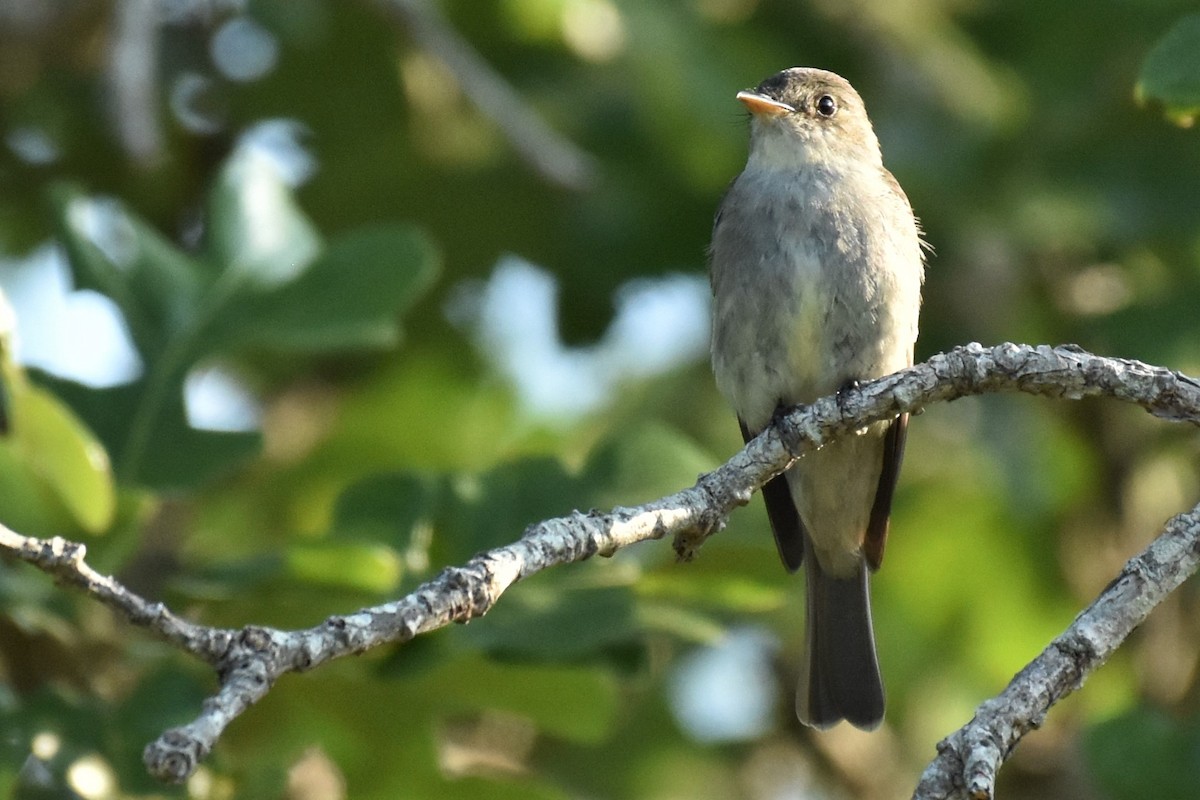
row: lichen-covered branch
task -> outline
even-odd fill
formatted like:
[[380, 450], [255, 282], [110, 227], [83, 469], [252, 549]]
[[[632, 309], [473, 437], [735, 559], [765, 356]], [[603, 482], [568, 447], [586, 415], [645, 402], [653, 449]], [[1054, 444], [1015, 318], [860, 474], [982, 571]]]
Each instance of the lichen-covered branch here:
[[925, 771], [914, 794], [914, 800], [948, 800], [952, 798], [991, 800], [999, 768], [1023, 736], [1040, 725], [1051, 706], [1080, 687], [1092, 672], [1104, 663], [1151, 611], [1200, 567], [1200, 506], [1167, 522], [1164, 532], [1148, 547], [1128, 562], [1116, 580], [1026, 667], [1019, 672], [1000, 695], [982, 703], [969, 723], [939, 743], [937, 756]]
[[138, 626], [149, 629], [160, 638], [215, 666], [221, 664], [230, 639], [236, 632], [194, 624], [174, 614], [161, 603], [147, 601], [129, 590], [111, 577], [96, 572], [85, 560], [87, 546], [57, 537], [42, 539], [23, 536], [0, 523], [0, 552], [33, 565], [56, 579], [59, 583], [80, 589]]
[[[927, 362], [790, 411], [720, 467], [700, 477], [694, 486], [639, 507], [575, 514], [534, 524], [514, 543], [482, 553], [460, 567], [451, 567], [397, 601], [328, 619], [308, 630], [284, 631], [251, 626], [238, 631], [209, 629], [182, 621], [160, 605], [146, 602], [85, 565], [81, 546], [57, 540], [46, 542], [0, 531], [0, 545], [69, 584], [82, 588], [160, 637], [213, 663], [222, 684], [192, 723], [169, 731], [146, 747], [144, 758], [149, 771], [162, 779], [181, 782], [193, 772], [231, 721], [263, 697], [282, 674], [311, 669], [331, 659], [395, 642], [486, 613], [510, 585], [549, 567], [612, 553], [633, 543], [672, 535], [679, 558], [690, 560], [706, 538], [720, 529], [732, 511], [799, 456], [873, 422], [922, 409], [925, 405], [989, 392], [1016, 391], [1062, 398], [1106, 395], [1139, 405], [1158, 417], [1200, 422], [1200, 383], [1178, 373], [1132, 361], [1099, 357], [1070, 346], [1053, 348], [1006, 344], [988, 349], [974, 343], [933, 357]], [[1171, 589], [1162, 584], [1150, 595], [1137, 595], [1136, 612], [1124, 608], [1126, 594], [1103, 606], [1141, 615], [1126, 626], [1101, 612], [1085, 626], [1088, 636], [1103, 637], [1103, 644], [1067, 633], [1052, 650], [1080, 665], [1079, 655], [1109, 654], [1157, 600]], [[956, 786], [976, 785], [963, 773], [988, 762], [991, 775], [1023, 732], [1037, 724], [1049, 703], [1023, 722], [1009, 722], [1013, 734], [990, 731], [998, 756], [988, 761], [963, 750]], [[1062, 696], [1034, 684], [1042, 673], [1026, 671], [1018, 679], [1025, 694]], [[1128, 570], [1131, 581], [1153, 582], [1158, 575], [1147, 568], [1155, 556]], [[1065, 692], [1078, 685], [1088, 670], [1079, 670]]]

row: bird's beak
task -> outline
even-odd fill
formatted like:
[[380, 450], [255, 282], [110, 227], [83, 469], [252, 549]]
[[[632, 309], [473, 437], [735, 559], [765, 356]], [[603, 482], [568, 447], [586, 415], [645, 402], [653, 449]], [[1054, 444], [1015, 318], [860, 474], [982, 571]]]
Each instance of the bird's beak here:
[[759, 93], [748, 91], [741, 91], [735, 96], [753, 115], [767, 117], [777, 117], [796, 111], [792, 106], [778, 101]]

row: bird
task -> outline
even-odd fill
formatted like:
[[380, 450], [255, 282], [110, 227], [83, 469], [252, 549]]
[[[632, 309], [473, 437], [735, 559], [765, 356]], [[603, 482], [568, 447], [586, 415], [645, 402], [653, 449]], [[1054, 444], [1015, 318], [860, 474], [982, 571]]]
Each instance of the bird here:
[[[912, 366], [925, 268], [923, 233], [904, 191], [883, 164], [880, 146], [859, 93], [843, 77], [822, 69], [793, 66], [736, 95], [750, 114], [749, 150], [745, 167], [726, 190], [715, 218], [708, 256], [712, 293], [711, 357], [716, 386], [735, 410], [745, 442], [757, 435], [783, 410]], [[893, 497], [905, 446], [907, 414], [866, 427], [810, 453], [764, 485], [762, 491], [779, 554], [789, 573], [804, 567], [806, 588], [805, 645], [796, 694], [796, 714], [802, 723], [823, 730], [843, 721], [868, 731], [883, 722], [885, 699], [872, 626], [869, 580], [883, 560]]]

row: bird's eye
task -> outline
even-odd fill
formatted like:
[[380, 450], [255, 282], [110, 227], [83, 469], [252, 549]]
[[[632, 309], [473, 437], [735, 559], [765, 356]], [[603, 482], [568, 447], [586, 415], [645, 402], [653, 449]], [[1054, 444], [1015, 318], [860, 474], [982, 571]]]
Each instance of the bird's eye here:
[[829, 95], [822, 95], [816, 103], [816, 110], [820, 115], [828, 118], [833, 116], [836, 112], [838, 107], [835, 99]]

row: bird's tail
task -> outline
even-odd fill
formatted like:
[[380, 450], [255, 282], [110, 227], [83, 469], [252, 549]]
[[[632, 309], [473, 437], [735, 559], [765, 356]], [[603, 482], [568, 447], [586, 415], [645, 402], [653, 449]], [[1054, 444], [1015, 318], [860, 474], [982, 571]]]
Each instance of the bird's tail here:
[[807, 589], [805, 655], [796, 696], [797, 714], [803, 723], [821, 729], [830, 727], [844, 719], [860, 729], [871, 730], [881, 723], [884, 712], [884, 691], [876, 654], [871, 616], [869, 590], [869, 571], [863, 563], [857, 576], [847, 579], [838, 579], [827, 574], [821, 567], [811, 546], [804, 559]]

